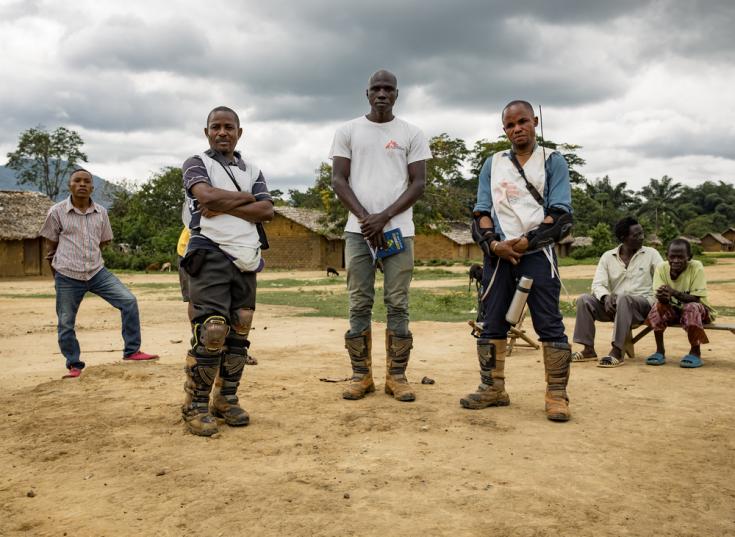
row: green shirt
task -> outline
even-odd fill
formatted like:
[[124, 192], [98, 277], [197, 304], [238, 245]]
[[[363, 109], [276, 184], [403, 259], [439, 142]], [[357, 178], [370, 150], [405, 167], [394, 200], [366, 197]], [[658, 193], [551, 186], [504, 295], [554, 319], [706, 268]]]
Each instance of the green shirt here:
[[[696, 260], [690, 260], [683, 272], [675, 279], [671, 278], [669, 261], [659, 264], [654, 273], [653, 280], [653, 287], [654, 293], [661, 285], [667, 285], [677, 291], [699, 297], [701, 302], [709, 311], [710, 320], [714, 321], [716, 313], [711, 307], [707, 299], [707, 291], [706, 280], [703, 266], [701, 262]], [[674, 306], [681, 307], [681, 303], [676, 298], [672, 297], [671, 302]]]

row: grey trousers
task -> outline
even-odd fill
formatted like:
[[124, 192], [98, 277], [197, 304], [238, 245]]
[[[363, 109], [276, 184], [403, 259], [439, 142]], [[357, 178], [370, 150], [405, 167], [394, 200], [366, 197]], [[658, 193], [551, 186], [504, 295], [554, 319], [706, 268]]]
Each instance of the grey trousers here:
[[577, 298], [576, 317], [573, 341], [579, 344], [594, 347], [595, 331], [594, 321], [614, 322], [612, 337], [612, 345], [622, 351], [625, 347], [626, 339], [633, 325], [643, 324], [652, 306], [645, 297], [629, 295], [618, 295], [615, 314], [611, 316], [605, 311], [603, 302], [592, 295], [584, 294]]
[[[345, 258], [347, 273], [347, 284], [349, 303], [350, 336], [357, 335], [370, 328], [374, 295], [374, 285], [376, 268], [373, 264], [371, 253], [362, 234], [346, 232], [345, 237]], [[384, 301], [387, 312], [387, 327], [401, 337], [408, 335], [409, 313], [408, 309], [409, 301], [408, 294], [413, 272], [414, 257], [413, 244], [413, 237], [404, 237], [405, 251], [383, 259], [384, 281]]]

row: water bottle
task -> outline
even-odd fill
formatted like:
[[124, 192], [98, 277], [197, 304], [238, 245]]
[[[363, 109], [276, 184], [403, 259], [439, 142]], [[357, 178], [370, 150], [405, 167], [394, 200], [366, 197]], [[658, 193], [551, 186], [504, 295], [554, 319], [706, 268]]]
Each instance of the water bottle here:
[[511, 303], [505, 318], [507, 322], [514, 326], [519, 323], [530, 291], [533, 283], [533, 279], [525, 276], [522, 276], [519, 281]]

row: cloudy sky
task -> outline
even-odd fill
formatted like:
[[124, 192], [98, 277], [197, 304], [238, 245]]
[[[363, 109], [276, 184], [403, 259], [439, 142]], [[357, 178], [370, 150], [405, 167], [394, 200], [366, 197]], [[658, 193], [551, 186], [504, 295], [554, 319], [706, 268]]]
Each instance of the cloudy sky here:
[[207, 148], [202, 131], [208, 110], [223, 103], [240, 111], [245, 133], [240, 147], [266, 172], [270, 188], [303, 188], [313, 183], [314, 169], [326, 159], [336, 125], [368, 111], [364, 91], [369, 74], [380, 67], [398, 74], [400, 93], [395, 113], [419, 126], [430, 136], [445, 132], [472, 142], [501, 135], [499, 111], [508, 100], [522, 98], [543, 106], [546, 137], [583, 146], [580, 154], [588, 163], [581, 171], [591, 179], [607, 174], [636, 188], [665, 174], [692, 186], [706, 179], [735, 181], [735, 1], [626, 1], [545, 0], [531, 1], [458, 0], [447, 2], [410, 0], [332, 1], [100, 1], [0, 0], [0, 157], [14, 149], [20, 132], [35, 125], [72, 127], [82, 135], [93, 173], [112, 180], [144, 180], [163, 166], [179, 166], [186, 157]]

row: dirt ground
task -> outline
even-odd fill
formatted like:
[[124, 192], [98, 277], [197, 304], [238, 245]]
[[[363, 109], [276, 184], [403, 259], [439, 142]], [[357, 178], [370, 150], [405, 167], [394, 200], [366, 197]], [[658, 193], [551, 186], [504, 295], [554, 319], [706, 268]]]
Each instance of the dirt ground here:
[[[574, 419], [565, 424], [547, 422], [543, 412], [544, 377], [540, 351], [518, 348], [506, 365], [510, 407], [473, 411], [461, 410], [457, 400], [479, 383], [473, 339], [464, 323], [413, 322], [415, 346], [408, 376], [416, 383], [425, 375], [437, 380], [434, 385], [416, 384], [417, 402], [400, 404], [382, 393], [382, 325], [375, 326], [374, 358], [380, 391], [361, 401], [342, 401], [342, 384], [321, 382], [320, 377], [347, 377], [348, 364], [343, 347], [344, 319], [294, 317], [289, 307], [259, 306], [252, 336], [252, 351], [261, 364], [247, 368], [240, 394], [253, 420], [248, 428], [224, 428], [216, 438], [204, 439], [187, 434], [179, 417], [188, 329], [184, 304], [153, 292], [139, 293], [145, 350], [162, 355], [156, 363], [122, 363], [119, 315], [98, 298], [85, 299], [76, 325], [88, 367], [79, 380], [60, 380], [64, 365], [56, 344], [54, 298], [10, 298], [6, 295], [54, 293], [49, 279], [1, 280], [0, 405], [4, 422], [0, 434], [0, 535], [7, 536], [365, 536], [735, 536], [735, 355], [735, 334], [714, 332], [704, 350], [705, 367], [693, 371], [678, 368], [678, 359], [688, 348], [683, 331], [668, 335], [669, 364], [648, 368], [642, 359], [655, 349], [652, 336], [637, 345], [638, 357], [619, 369], [605, 370], [588, 363], [574, 365], [569, 388]], [[735, 304], [733, 282], [712, 285], [713, 304]], [[708, 280], [733, 280], [735, 264], [723, 263], [707, 268]], [[124, 282], [174, 282], [176, 275], [121, 275]], [[562, 268], [564, 278], [591, 277], [595, 267]], [[606, 352], [611, 326], [601, 325], [597, 334], [598, 352]], [[322, 277], [321, 273], [274, 273], [265, 278]], [[574, 319], [565, 319], [570, 335]]]

